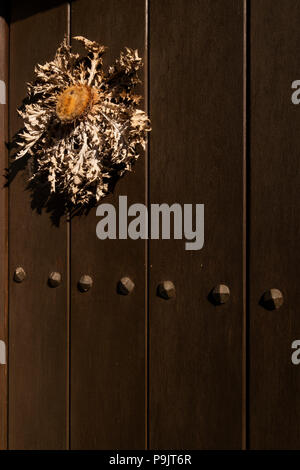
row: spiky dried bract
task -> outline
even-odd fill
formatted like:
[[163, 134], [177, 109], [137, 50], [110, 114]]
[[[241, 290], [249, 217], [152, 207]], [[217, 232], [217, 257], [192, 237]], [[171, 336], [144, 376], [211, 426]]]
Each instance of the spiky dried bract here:
[[139, 155], [139, 146], [145, 148], [146, 134], [150, 129], [150, 123], [146, 113], [136, 107], [142, 97], [134, 93], [135, 86], [139, 83], [138, 72], [143, 63], [136, 50], [125, 48], [112, 66], [106, 72], [103, 67], [103, 57], [106, 47], [82, 37], [76, 37], [84, 46], [88, 54], [84, 56], [72, 53], [66, 38], [57, 50], [54, 60], [43, 65], [37, 65], [35, 69], [35, 80], [28, 84], [28, 98], [26, 103], [18, 110], [24, 121], [24, 128], [18, 135], [18, 145], [21, 147], [15, 158], [20, 158], [27, 154], [33, 155], [35, 167], [32, 179], [47, 177], [51, 192], [59, 192], [65, 194], [66, 200], [77, 206], [84, 206], [93, 201], [99, 201], [109, 190], [110, 179], [132, 169], [133, 164]]

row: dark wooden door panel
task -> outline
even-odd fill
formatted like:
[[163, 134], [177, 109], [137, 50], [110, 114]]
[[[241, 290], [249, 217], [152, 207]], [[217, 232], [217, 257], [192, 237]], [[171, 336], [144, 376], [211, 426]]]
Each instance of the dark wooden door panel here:
[[[150, 203], [205, 203], [205, 245], [201, 251], [185, 251], [184, 240], [152, 240], [150, 244], [150, 353], [150, 448], [238, 449], [242, 447], [242, 364], [243, 284], [243, 1], [219, 1], [151, 0], [150, 6], [150, 109], [153, 128], [150, 140]], [[229, 302], [216, 307], [207, 300], [210, 289], [222, 282], [230, 286], [231, 294]], [[169, 279], [175, 283], [177, 298], [167, 301], [156, 296], [158, 282]]]
[[[73, 449], [117, 448], [122, 449], [142, 449], [145, 445], [145, 258], [144, 241], [124, 240], [99, 240], [96, 236], [96, 225], [99, 220], [96, 216], [96, 208], [86, 216], [72, 218], [71, 269], [71, 445]], [[145, 48], [145, 5], [143, 0], [131, 0], [89, 1], [79, 0], [72, 4], [72, 36], [82, 35], [92, 40], [98, 41], [108, 46], [106, 65], [113, 61], [124, 46], [138, 48], [140, 55], [144, 58]], [[128, 195], [128, 204], [145, 201], [145, 160], [143, 154], [136, 165], [133, 173], [125, 176], [117, 185], [113, 194], [105, 199], [105, 203], [112, 203], [118, 211], [118, 195]], [[135, 284], [135, 291], [126, 297], [116, 293], [117, 281], [124, 276], [130, 276]], [[93, 280], [93, 286], [89, 292], [81, 293], [76, 286], [81, 274], [89, 274]]]
[[[31, 206], [30, 192], [26, 189], [29, 172], [29, 167], [24, 171], [19, 171], [9, 187], [9, 289], [10, 296], [9, 311], [9, 448], [14, 449], [65, 449], [67, 438], [67, 339], [67, 282], [66, 261], [67, 247], [66, 224], [62, 220], [59, 228], [53, 224], [49, 214], [43, 212], [39, 214]], [[10, 139], [23, 123], [17, 116], [16, 109], [26, 95], [26, 83], [32, 79], [35, 65], [52, 58], [57, 47], [67, 31], [67, 4], [52, 8], [53, 2], [44, 2], [45, 12], [34, 11], [28, 18], [26, 2], [14, 1], [12, 5], [10, 35]], [[52, 289], [46, 284], [50, 271], [60, 271], [64, 282], [59, 288]], [[16, 283], [12, 280], [15, 266], [22, 266], [28, 275], [24, 283]]]
[[[300, 2], [293, 0], [284, 2], [267, 0], [262, 1], [254, 0], [251, 4], [251, 126], [250, 147], [251, 151], [250, 248], [250, 389], [249, 393], [250, 405], [250, 449], [297, 449], [300, 445], [300, 412], [299, 393], [300, 381], [299, 368], [291, 363], [291, 342], [299, 338], [300, 320], [298, 305], [300, 269], [299, 240], [300, 236], [299, 205], [299, 117], [300, 109], [291, 103], [292, 81], [299, 79], [300, 63], [298, 48], [300, 40], [299, 20], [300, 16]], [[284, 304], [279, 310], [269, 311], [258, 304], [262, 295], [269, 288], [279, 288], [284, 294]]]
[[[72, 36], [81, 35], [109, 46], [105, 65], [109, 65], [125, 46], [137, 48], [146, 63], [144, 71], [144, 108], [148, 99], [152, 128], [149, 157], [142, 154], [132, 173], [122, 178], [104, 202], [113, 204], [118, 214], [118, 196], [126, 195], [130, 203], [205, 204], [205, 244], [200, 251], [185, 251], [185, 240], [99, 240], [96, 235], [96, 208], [71, 220], [71, 231], [63, 218], [57, 227], [48, 213], [35, 211], [27, 185], [30, 168], [18, 171], [8, 189], [1, 188], [0, 215], [1, 294], [0, 299], [0, 340], [7, 340], [7, 264], [9, 270], [9, 345], [8, 414], [6, 365], [0, 365], [0, 448], [23, 449], [57, 449], [152, 448], [239, 449], [245, 446], [245, 224], [245, 94], [245, 64], [244, 7], [248, 3], [249, 105], [248, 112], [249, 187], [248, 346], [249, 383], [248, 390], [248, 444], [251, 449], [298, 449], [300, 444], [298, 390], [300, 385], [298, 368], [291, 363], [291, 345], [300, 330], [297, 308], [300, 224], [297, 218], [299, 177], [297, 145], [299, 108], [291, 103], [291, 83], [299, 78], [300, 60], [298, 56], [300, 5], [298, 0], [254, 0], [250, 3], [242, 0], [78, 0], [69, 5], [58, 0], [23, 2], [11, 1], [9, 68], [9, 139], [23, 125], [15, 110], [26, 94], [26, 82], [32, 80], [34, 66], [51, 58], [69, 28]], [[266, 310], [259, 300], [270, 287], [282, 290], [285, 304], [278, 310]], [[230, 287], [230, 301], [218, 307], [209, 301], [210, 290], [222, 282]], [[1, 165], [6, 166], [5, 135], [7, 131], [6, 107], [0, 103]], [[175, 283], [176, 297], [167, 301], [157, 296], [157, 285], [166, 279]], [[131, 277], [136, 287], [128, 297], [117, 294], [117, 281], [124, 276]], [[8, 80], [5, 51], [8, 43], [0, 42], [0, 80]], [[79, 292], [77, 282], [83, 273], [92, 276], [94, 286], [86, 293]], [[63, 282], [57, 289], [48, 288], [47, 281], [50, 271], [61, 271]], [[15, 267], [23, 266], [28, 276], [22, 284], [12, 281]], [[0, 34], [7, 34], [6, 22], [0, 18]], [[9, 259], [7, 263], [7, 222], [8, 218]]]

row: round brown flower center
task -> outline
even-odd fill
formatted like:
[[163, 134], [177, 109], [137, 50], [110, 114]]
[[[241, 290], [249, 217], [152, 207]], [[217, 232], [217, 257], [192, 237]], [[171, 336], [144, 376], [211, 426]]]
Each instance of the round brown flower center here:
[[57, 100], [56, 109], [56, 113], [59, 119], [63, 122], [70, 122], [83, 115], [87, 109], [92, 103], [93, 99], [93, 94], [91, 88], [85, 85], [76, 85], [67, 88], [58, 96]]

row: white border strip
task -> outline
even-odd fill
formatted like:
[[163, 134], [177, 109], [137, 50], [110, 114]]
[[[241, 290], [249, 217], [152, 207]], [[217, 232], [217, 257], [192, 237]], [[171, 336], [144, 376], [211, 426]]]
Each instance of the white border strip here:
[[6, 104], [6, 86], [4, 81], [2, 80], [0, 80], [0, 104]]
[[0, 340], [0, 364], [5, 365], [6, 363], [6, 346], [4, 341]]

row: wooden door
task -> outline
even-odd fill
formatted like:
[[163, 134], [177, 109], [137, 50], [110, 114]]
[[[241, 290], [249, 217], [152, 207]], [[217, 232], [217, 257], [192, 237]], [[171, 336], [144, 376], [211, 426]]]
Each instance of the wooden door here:
[[[298, 449], [300, 445], [299, 422], [300, 415], [299, 390], [300, 383], [299, 368], [291, 362], [292, 342], [299, 338], [300, 323], [297, 302], [299, 291], [298, 282], [300, 271], [298, 238], [300, 234], [299, 216], [299, 149], [298, 138], [299, 108], [291, 102], [293, 80], [299, 80], [300, 59], [297, 52], [300, 38], [299, 25], [300, 3], [292, 0], [285, 2], [264, 0], [260, 1], [254, 0], [251, 4], [250, 20], [251, 40], [251, 81], [250, 140], [250, 192], [249, 196], [250, 214], [249, 317], [249, 359], [250, 363], [249, 392], [249, 444], [252, 449]], [[268, 310], [261, 305], [260, 300], [265, 291], [272, 288], [280, 289], [285, 303], [277, 310]]]
[[[27, 189], [30, 166], [23, 171], [16, 171], [9, 186], [9, 356], [8, 445], [10, 449], [26, 449], [47, 448], [64, 449], [68, 441], [68, 393], [68, 294], [67, 247], [68, 241], [67, 226], [64, 220], [58, 227], [45, 211], [39, 211], [39, 201], [31, 198], [31, 193]], [[26, 94], [26, 82], [32, 80], [35, 63], [44, 62], [52, 57], [66, 31], [68, 7], [65, 3], [55, 6], [52, 1], [44, 3], [43, 12], [33, 1], [29, 12], [25, 2], [12, 2], [10, 16], [9, 108], [9, 130], [10, 140], [23, 124], [16, 112], [16, 107], [20, 105]], [[51, 271], [61, 272], [63, 284], [56, 289], [51, 289], [46, 282]], [[26, 279], [22, 283], [13, 281], [14, 272], [17, 267], [23, 268], [26, 274]]]
[[[299, 448], [300, 440], [297, 422], [300, 411], [296, 393], [299, 387], [298, 370], [290, 361], [292, 343], [298, 332], [297, 298], [299, 225], [297, 219], [298, 198], [297, 107], [291, 101], [291, 83], [298, 78], [298, 45], [300, 8], [298, 0], [257, 0], [90, 0], [27, 2], [12, 0], [0, 14], [0, 79], [6, 86], [8, 100], [0, 101], [1, 168], [8, 166], [6, 144], [23, 125], [15, 110], [26, 96], [26, 83], [33, 78], [34, 65], [50, 60], [66, 34], [77, 51], [81, 52], [72, 37], [81, 35], [109, 46], [105, 64], [109, 66], [124, 46], [137, 48], [143, 60], [142, 106], [149, 114], [153, 125], [146, 151], [137, 162], [133, 172], [122, 178], [105, 201], [118, 209], [119, 196], [126, 195], [128, 206], [134, 203], [153, 204], [205, 204], [205, 240], [202, 250], [185, 250], [185, 239], [133, 240], [129, 239], [99, 240], [96, 236], [96, 208], [81, 216], [59, 218], [43, 208], [43, 193], [33, 195], [27, 187], [31, 169], [25, 160], [14, 165], [8, 187], [2, 184], [0, 207], [0, 254], [1, 258], [0, 339], [6, 346], [6, 358], [0, 366], [0, 448], [18, 449], [266, 449]], [[279, 310], [268, 310], [261, 297], [271, 288], [281, 289], [285, 303]], [[136, 286], [129, 296], [121, 296], [116, 285], [122, 276], [129, 276]], [[158, 285], [165, 281], [173, 282], [176, 294], [169, 301], [158, 295]], [[211, 290], [225, 284], [231, 293], [221, 305], [215, 302]], [[78, 280], [86, 273], [94, 282], [88, 293], [78, 290]], [[62, 273], [62, 284], [52, 289], [47, 282], [51, 271]], [[19, 266], [27, 274], [23, 282], [15, 282], [14, 273]]]
[[[243, 433], [243, 225], [243, 3], [238, 1], [223, 2], [199, 1], [179, 2], [154, 0], [150, 2], [150, 110], [153, 128], [150, 139], [150, 203], [205, 204], [205, 247], [198, 251], [186, 251], [183, 240], [150, 240], [149, 327], [150, 447], [154, 448], [237, 449], [242, 447]], [[220, 283], [228, 285], [231, 292], [230, 300], [226, 304], [216, 306], [208, 300], [210, 291]], [[157, 284], [170, 279], [176, 287], [176, 299], [165, 301], [156, 295]]]
[[[145, 288], [145, 241], [125, 239], [121, 240], [99, 240], [96, 236], [96, 208], [86, 216], [74, 218], [71, 224], [71, 410], [70, 418], [71, 426], [71, 447], [76, 449], [85, 448], [145, 449], [146, 429], [146, 416], [145, 393], [146, 388], [145, 365], [145, 334], [146, 320], [145, 307], [146, 303]], [[143, 1], [131, 0], [91, 1], [79, 0], [72, 5], [71, 24], [72, 36], [82, 35], [110, 46], [106, 58], [106, 65], [110, 64], [116, 57], [124, 46], [137, 47], [144, 61], [146, 55], [145, 32], [145, 5]], [[144, 154], [137, 163], [133, 173], [123, 178], [117, 185], [113, 194], [105, 200], [118, 208], [119, 195], [127, 195], [128, 204], [145, 202], [145, 183], [146, 159]], [[124, 276], [129, 276], [136, 285], [132, 295], [124, 296], [117, 294], [117, 283]], [[89, 274], [93, 280], [93, 288], [84, 294], [77, 289], [77, 282], [82, 274]], [[83, 249], [83, 257], [78, 255]]]

